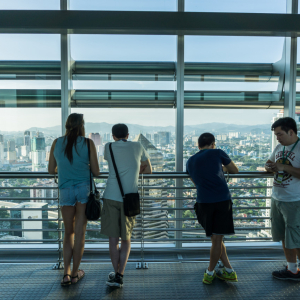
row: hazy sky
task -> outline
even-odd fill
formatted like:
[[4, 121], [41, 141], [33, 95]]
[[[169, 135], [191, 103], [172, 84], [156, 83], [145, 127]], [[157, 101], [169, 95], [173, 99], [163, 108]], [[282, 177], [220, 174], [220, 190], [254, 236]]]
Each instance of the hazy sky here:
[[[125, 123], [146, 125], [147, 126], [175, 126], [175, 109], [112, 109], [106, 108], [102, 109], [99, 108], [95, 109], [72, 109], [72, 112], [84, 113], [85, 122], [105, 122], [113, 124], [121, 122]], [[185, 125], [191, 125], [214, 122], [248, 125], [265, 124], [272, 122], [272, 117], [276, 115], [279, 110], [253, 110], [251, 109], [247, 110], [237, 109], [233, 110], [229, 109], [186, 109], [184, 117], [185, 119]], [[23, 108], [19, 109], [13, 108], [5, 108], [1, 110], [0, 127], [0, 131], [15, 131], [21, 131], [33, 127], [49, 127], [61, 124], [60, 117], [60, 109], [56, 108], [43, 109], [35, 108]]]
[[[71, 56], [75, 60], [154, 61], [176, 61], [176, 36], [109, 35], [71, 35]], [[185, 62], [225, 62], [274, 63], [281, 58], [284, 38], [278, 37], [231, 37], [209, 36], [185, 36]], [[34, 35], [30, 34], [22, 35], [0, 34], [0, 60], [60, 60], [60, 35]], [[104, 122], [113, 123], [120, 122], [162, 126], [175, 125], [175, 109], [81, 109], [85, 116], [86, 122]], [[286, 0], [185, 0], [186, 11], [285, 13]], [[264, 124], [269, 123], [278, 110], [208, 110], [202, 109], [192, 110], [185, 110], [185, 124], [189, 125], [210, 122], [219, 122], [241, 124]], [[0, 130], [20, 130], [31, 127], [48, 127], [60, 124], [60, 109], [32, 109], [0, 108]], [[151, 10], [176, 11], [176, 0], [71, 0], [71, 9], [133, 10]], [[175, 90], [176, 82], [139, 82], [73, 81], [73, 89], [124, 89]], [[278, 84], [273, 82], [243, 83], [186, 82], [184, 90], [255, 91], [276, 91]], [[59, 0], [0, 0], [0, 9], [59, 9]], [[26, 81], [0, 80], [0, 89], [60, 89], [60, 81]], [[79, 112], [75, 109], [71, 112]]]

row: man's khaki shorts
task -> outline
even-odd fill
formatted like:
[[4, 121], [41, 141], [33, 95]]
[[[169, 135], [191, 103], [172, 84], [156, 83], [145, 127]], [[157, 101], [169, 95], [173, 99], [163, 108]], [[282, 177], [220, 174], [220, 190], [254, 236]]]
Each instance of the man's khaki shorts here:
[[131, 236], [135, 223], [135, 217], [127, 217], [124, 213], [123, 202], [116, 201], [107, 199], [103, 199], [103, 206], [101, 214], [101, 234], [107, 235], [109, 237], [121, 237], [122, 240], [130, 240]]
[[285, 247], [289, 249], [293, 249], [300, 248], [300, 201], [290, 202], [285, 202], [276, 200], [272, 197], [271, 208], [272, 234], [273, 241], [285, 241]]

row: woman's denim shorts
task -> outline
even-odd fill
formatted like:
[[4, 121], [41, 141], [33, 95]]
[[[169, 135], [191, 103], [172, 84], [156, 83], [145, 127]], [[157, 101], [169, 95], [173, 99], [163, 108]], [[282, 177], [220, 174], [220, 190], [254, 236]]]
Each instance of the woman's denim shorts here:
[[90, 191], [90, 181], [86, 181], [81, 183], [67, 187], [68, 188], [59, 189], [59, 202], [60, 206], [75, 206], [77, 201], [83, 204], [88, 203], [88, 199]]

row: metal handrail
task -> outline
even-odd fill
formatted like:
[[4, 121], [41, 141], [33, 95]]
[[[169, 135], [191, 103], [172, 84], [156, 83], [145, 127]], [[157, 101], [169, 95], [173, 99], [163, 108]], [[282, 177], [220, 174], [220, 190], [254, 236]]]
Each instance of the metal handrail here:
[[[184, 243], [205, 242], [211, 240], [205, 237], [205, 233], [203, 229], [194, 227], [182, 228], [177, 227], [176, 222], [193, 222], [188, 226], [193, 226], [197, 220], [197, 217], [185, 218], [181, 217], [167, 218], [159, 212], [184, 211], [188, 210], [193, 211], [193, 207], [173, 207], [164, 206], [160, 203], [160, 207], [149, 207], [149, 201], [159, 201], [177, 200], [182, 201], [186, 200], [191, 201], [195, 201], [196, 195], [196, 190], [195, 186], [176, 186], [174, 181], [174, 186], [156, 185], [145, 185], [155, 179], [188, 179], [189, 175], [183, 172], [144, 174], [140, 176], [140, 186], [143, 215], [137, 221], [141, 220], [141, 224], [136, 226], [133, 231], [139, 236], [132, 238], [132, 243], [141, 243], [140, 250], [135, 249], [134, 251], [141, 251], [141, 256], [140, 261], [144, 264], [144, 252], [146, 248], [149, 249], [148, 243], [172, 244], [176, 242], [175, 249], [180, 249], [176, 245]], [[20, 208], [12, 206], [24, 201], [54, 201], [55, 205], [58, 205], [58, 197], [4, 197], [0, 198], [0, 211], [45, 211], [52, 212], [53, 217], [35, 219], [17, 218], [0, 218], [1, 222], [9, 221], [16, 222], [30, 221], [31, 222], [45, 222], [49, 221], [57, 223], [57, 228], [42, 228], [38, 229], [22, 228], [1, 228], [0, 233], [4, 232], [57, 232], [57, 238], [33, 239], [6, 239], [4, 235], [0, 241], [0, 251], [6, 251], [6, 248], [1, 249], [1, 244], [5, 243], [11, 245], [15, 244], [36, 243], [36, 248], [41, 243], [57, 244], [58, 248], [52, 248], [51, 251], [58, 251], [58, 267], [61, 267], [63, 247], [63, 236], [64, 228], [61, 213], [59, 206], [55, 207], [39, 208]], [[0, 172], [0, 179], [16, 179], [20, 178], [39, 179], [53, 179], [55, 176], [47, 173], [33, 172], [11, 173], [13, 172]], [[193, 196], [167, 197], [164, 196], [156, 197], [146, 194], [150, 190], [172, 191], [181, 190], [193, 190]], [[238, 174], [230, 174], [229, 178], [273, 178], [272, 174], [264, 172], [242, 172]], [[263, 230], [270, 231], [270, 226], [261, 226], [261, 222], [254, 226], [248, 222], [246, 227], [237, 224], [235, 228], [238, 234], [251, 230], [255, 232]], [[1, 186], [0, 190], [12, 190], [16, 189], [25, 190], [54, 190], [58, 187], [28, 186]], [[252, 237], [236, 236], [233, 240], [226, 238], [227, 241], [266, 241], [271, 240], [271, 237], [265, 236], [261, 237], [257, 236]], [[267, 189], [272, 187], [266, 185], [262, 186], [255, 184], [252, 186], [228, 186], [232, 190], [242, 190]], [[243, 206], [233, 206], [233, 210], [252, 210], [259, 211], [271, 209], [268, 205], [260, 206]], [[271, 220], [268, 216], [240, 216], [233, 219], [237, 221], [266, 220]], [[234, 200], [264, 200], [272, 198], [268, 196], [247, 196], [236, 196], [231, 198]], [[104, 238], [87, 238], [85, 242], [96, 244], [107, 245], [108, 239]], [[108, 173], [103, 173], [95, 179], [108, 179]], [[87, 233], [92, 232], [98, 232], [100, 227], [91, 228], [87, 228]], [[11, 203], [11, 207], [1, 208], [1, 200], [6, 204]], [[157, 211], [157, 217], [146, 213]], [[171, 225], [164, 228], [158, 227], [164, 223]], [[179, 238], [177, 232], [181, 232], [185, 235]], [[90, 224], [101, 224], [100, 221], [94, 221]], [[148, 227], [149, 222], [155, 222], [159, 225], [152, 224]], [[105, 187], [99, 187], [99, 191], [105, 189]], [[159, 238], [154, 239], [152, 233]], [[97, 252], [97, 249], [87, 250]], [[12, 200], [14, 202], [4, 202]], [[168, 234], [168, 238], [164, 237]]]

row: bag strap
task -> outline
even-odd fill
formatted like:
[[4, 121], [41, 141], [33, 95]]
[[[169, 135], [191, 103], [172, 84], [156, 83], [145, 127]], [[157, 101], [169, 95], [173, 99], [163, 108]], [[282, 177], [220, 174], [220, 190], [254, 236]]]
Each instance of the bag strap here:
[[121, 192], [122, 198], [125, 198], [124, 192], [122, 186], [119, 175], [115, 161], [112, 149], [112, 143], [110, 143], [109, 146], [110, 153], [116, 175], [119, 187]]
[[[89, 139], [85, 138], [85, 139], [87, 143], [88, 151], [89, 162], [91, 165], [90, 160], [90, 144]], [[90, 169], [90, 173], [89, 171], [90, 175], [90, 191], [92, 194], [93, 189], [92, 191], [92, 181], [91, 170], [91, 166]], [[93, 179], [94, 186], [95, 188], [95, 192], [97, 192], [96, 184], [95, 183]]]

